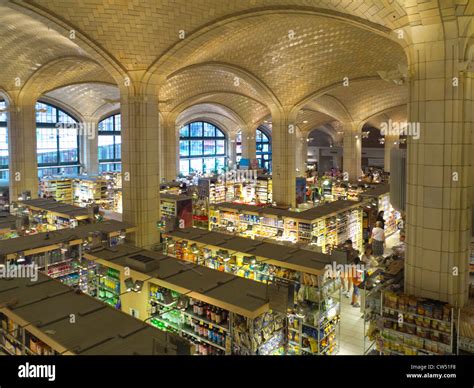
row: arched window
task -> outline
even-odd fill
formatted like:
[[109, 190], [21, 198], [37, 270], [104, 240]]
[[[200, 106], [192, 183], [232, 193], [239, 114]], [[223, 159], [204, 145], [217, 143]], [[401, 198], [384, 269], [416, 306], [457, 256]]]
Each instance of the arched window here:
[[98, 125], [98, 148], [99, 170], [100, 172], [109, 171], [121, 171], [121, 114], [116, 114], [101, 121]]
[[37, 150], [38, 176], [40, 177], [62, 173], [67, 174], [75, 174], [79, 172], [79, 126], [77, 120], [62, 110], [52, 105], [40, 102], [36, 102]]
[[0, 179], [9, 179], [9, 170], [8, 172], [9, 165], [8, 142], [7, 114], [6, 112], [7, 106], [6, 101], [0, 101]]
[[259, 166], [271, 172], [272, 162], [272, 153], [271, 142], [270, 137], [263, 131], [257, 128], [256, 133], [256, 157], [259, 162]]
[[206, 122], [193, 122], [180, 129], [180, 141], [179, 145], [180, 153], [180, 174], [186, 176], [193, 172], [212, 173], [220, 173], [226, 164], [226, 137], [222, 130], [211, 124]]
[[[265, 132], [257, 128], [256, 133], [256, 157], [259, 163], [259, 167], [271, 171], [272, 165], [272, 156], [271, 139], [269, 135]], [[236, 161], [239, 162], [241, 158], [242, 152], [242, 134], [243, 133], [239, 132], [236, 137]]]

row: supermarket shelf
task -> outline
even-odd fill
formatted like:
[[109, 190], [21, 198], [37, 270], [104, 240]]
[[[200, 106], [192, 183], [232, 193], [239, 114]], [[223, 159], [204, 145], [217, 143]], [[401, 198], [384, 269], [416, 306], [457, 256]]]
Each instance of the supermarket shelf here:
[[[425, 341], [427, 341], [441, 345], [447, 347], [448, 349], [451, 345], [443, 342], [432, 340], [427, 338], [421, 337], [417, 335], [407, 333], [392, 329], [383, 327], [383, 331], [388, 331], [399, 334], [409, 337], [414, 338]], [[433, 353], [436, 354], [438, 353]]]
[[186, 315], [196, 320], [201, 321], [213, 327], [215, 327], [221, 329], [225, 331], [229, 331], [229, 327], [224, 325], [218, 324], [204, 317], [196, 315], [193, 313], [187, 310], [188, 311], [182, 311], [184, 315]]
[[418, 317], [423, 319], [427, 319], [441, 323], [449, 325], [451, 325], [451, 320], [448, 321], [442, 320], [437, 319], [426, 316], [413, 313], [406, 311], [401, 310], [392, 308], [385, 306], [383, 306], [383, 310], [389, 310], [404, 314], [405, 315], [409, 315], [414, 317]]
[[[413, 327], [418, 327], [424, 330], [427, 330], [439, 333], [446, 335], [451, 335], [451, 332], [449, 331], [441, 331], [436, 329], [420, 326], [412, 323], [404, 322], [401, 324], [395, 319], [384, 316], [382, 316], [382, 319], [385, 320], [393, 322], [399, 324], [399, 326], [403, 326], [405, 325]], [[419, 337], [422, 338], [424, 337]]]
[[187, 329], [183, 328], [181, 328], [181, 330], [182, 332], [195, 338], [200, 341], [204, 342], [221, 350], [225, 352], [226, 352], [226, 348], [223, 347], [198, 335]]

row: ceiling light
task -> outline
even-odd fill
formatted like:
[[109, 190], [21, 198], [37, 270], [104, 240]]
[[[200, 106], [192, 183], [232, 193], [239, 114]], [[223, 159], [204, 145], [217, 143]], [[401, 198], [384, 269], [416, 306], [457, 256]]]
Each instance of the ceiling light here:
[[126, 278], [124, 282], [127, 290], [128, 292], [132, 291], [135, 287], [135, 283], [132, 278]]
[[308, 120], [304, 120], [303, 123], [306, 124], [308, 123]]
[[133, 290], [134, 291], [138, 293], [140, 293], [142, 290], [144, 282], [140, 280], [137, 280], [135, 283]]

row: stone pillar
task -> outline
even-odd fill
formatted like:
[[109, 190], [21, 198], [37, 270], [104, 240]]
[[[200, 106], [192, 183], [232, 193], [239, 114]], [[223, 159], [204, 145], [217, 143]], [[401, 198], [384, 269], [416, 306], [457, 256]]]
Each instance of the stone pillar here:
[[20, 98], [16, 96], [9, 107], [8, 122], [9, 172], [10, 194], [10, 200], [17, 200], [23, 191], [31, 191], [31, 198], [37, 198], [38, 194], [38, 183], [37, 150], [36, 123], [36, 99], [31, 98]]
[[307, 159], [308, 149], [307, 136], [299, 131], [298, 132], [296, 143], [296, 169], [298, 170], [296, 173], [298, 177], [305, 177]]
[[242, 141], [242, 158], [251, 159], [256, 159], [256, 129], [252, 127], [249, 123], [242, 128], [242, 133], [241, 137]]
[[398, 142], [399, 138], [398, 136], [390, 135], [385, 135], [384, 152], [384, 171], [386, 172], [390, 172], [390, 170], [391, 150], [395, 148], [395, 149], [399, 148], [399, 144]]
[[[127, 87], [123, 87], [121, 91], [122, 141], [123, 211], [123, 221], [133, 223], [137, 228], [134, 238], [134, 243], [140, 247], [149, 248], [160, 241], [160, 237], [156, 224], [159, 218], [159, 118], [156, 98], [153, 92], [147, 92], [147, 87], [138, 81]], [[137, 79], [141, 75], [135, 75]]]
[[83, 128], [80, 132], [81, 156], [81, 161], [84, 168], [88, 175], [96, 175], [99, 173], [98, 150], [98, 123], [97, 119], [90, 117], [86, 117], [84, 124], [82, 122]]
[[354, 123], [344, 124], [343, 145], [343, 172], [348, 174], [348, 179], [351, 181], [356, 181], [362, 175], [361, 164], [361, 150], [362, 146], [361, 133], [361, 126]]
[[272, 134], [272, 162], [273, 166], [272, 171], [273, 201], [282, 206], [296, 206], [296, 145], [297, 141], [296, 136], [296, 115], [291, 114], [284, 112], [276, 111], [272, 113], [272, 121], [273, 125]]
[[236, 165], [236, 141], [237, 133], [235, 132], [229, 132], [227, 137], [228, 141], [228, 148], [227, 152], [228, 156], [228, 168], [231, 169], [235, 167]]
[[[407, 254], [405, 268], [405, 291], [410, 294], [449, 302], [460, 307], [464, 305], [468, 297], [468, 262], [470, 254], [469, 248], [471, 236], [471, 202], [469, 196], [472, 183], [469, 177], [472, 137], [471, 131], [472, 119], [472, 80], [462, 73], [459, 64], [463, 55], [457, 36], [451, 38], [443, 34], [457, 34], [457, 21], [453, 20], [442, 24], [412, 27], [412, 44], [410, 48], [409, 123], [420, 123], [420, 139], [408, 135], [407, 186], [407, 209], [406, 214], [407, 236]], [[457, 78], [458, 86], [453, 86], [453, 77]]]
[[178, 130], [176, 127], [176, 122], [177, 114], [167, 112], [162, 114], [163, 119], [162, 121], [163, 127], [162, 131], [161, 152], [162, 158], [161, 181], [169, 182], [177, 179], [179, 172], [179, 135]]

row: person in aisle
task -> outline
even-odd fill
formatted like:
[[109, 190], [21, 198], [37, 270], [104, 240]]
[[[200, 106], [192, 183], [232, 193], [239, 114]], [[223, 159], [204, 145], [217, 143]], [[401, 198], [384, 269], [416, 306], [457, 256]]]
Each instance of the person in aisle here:
[[[347, 254], [347, 264], [353, 264], [357, 260], [359, 260], [359, 252], [353, 248], [352, 240], [349, 239], [344, 242], [343, 247]], [[351, 274], [341, 273], [341, 283], [343, 287], [342, 293], [348, 298], [350, 297], [350, 292], [352, 288], [352, 278]]]
[[383, 256], [385, 243], [385, 235], [383, 227], [381, 222], [377, 220], [375, 227], [373, 228], [371, 236], [373, 253], [375, 257], [378, 257]]
[[351, 304], [353, 307], [358, 308], [360, 307], [359, 298], [360, 293], [359, 286], [362, 283], [363, 279], [363, 274], [364, 272], [360, 267], [361, 260], [357, 256], [352, 263], [351, 280], [353, 286], [353, 290]]
[[405, 234], [402, 230], [401, 232], [400, 230], [399, 243], [392, 248], [394, 254], [401, 258], [404, 258], [405, 256], [406, 245], [405, 238]]
[[362, 256], [361, 257], [361, 261], [364, 265], [366, 269], [374, 268], [374, 267], [378, 266], [378, 262], [373, 255], [372, 245], [368, 244], [364, 246], [364, 252]]

